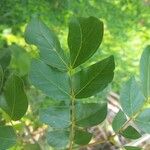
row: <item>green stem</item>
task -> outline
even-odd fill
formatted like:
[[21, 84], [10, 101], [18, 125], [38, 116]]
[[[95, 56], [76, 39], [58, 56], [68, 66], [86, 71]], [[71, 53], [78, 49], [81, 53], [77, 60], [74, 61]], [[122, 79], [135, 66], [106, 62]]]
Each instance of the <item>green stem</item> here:
[[69, 150], [72, 150], [73, 147], [74, 135], [75, 130], [74, 132], [75, 126], [75, 100], [73, 97], [71, 100], [71, 111], [70, 109], [71, 113], [71, 123], [70, 136], [70, 141]]
[[70, 133], [70, 137], [69, 142], [70, 140], [69, 149], [70, 150], [74, 149], [73, 148], [73, 144], [75, 133], [75, 96], [74, 91], [72, 85], [72, 67], [69, 72], [71, 85], [71, 95], [70, 100], [71, 98], [70, 112], [70, 118], [71, 122]]

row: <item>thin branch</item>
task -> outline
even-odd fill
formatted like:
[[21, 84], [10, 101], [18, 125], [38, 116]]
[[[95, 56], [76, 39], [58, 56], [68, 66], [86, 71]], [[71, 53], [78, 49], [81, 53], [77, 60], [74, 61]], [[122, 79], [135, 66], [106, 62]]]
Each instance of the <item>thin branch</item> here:
[[74, 91], [72, 87], [72, 69], [71, 67], [69, 73], [71, 85], [71, 98], [70, 96], [71, 101], [70, 112], [71, 116], [70, 114], [71, 118], [70, 117], [71, 121], [71, 127], [70, 131], [71, 129], [70, 133], [70, 137], [69, 142], [70, 140], [69, 146], [69, 150], [72, 150], [73, 148], [73, 144], [75, 133], [74, 129], [75, 131], [75, 96]]

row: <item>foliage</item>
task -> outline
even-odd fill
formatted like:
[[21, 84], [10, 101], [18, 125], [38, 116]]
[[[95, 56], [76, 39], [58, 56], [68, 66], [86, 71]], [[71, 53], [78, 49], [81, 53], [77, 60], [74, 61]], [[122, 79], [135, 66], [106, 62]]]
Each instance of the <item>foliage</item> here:
[[[47, 142], [52, 146], [57, 146], [67, 145], [72, 140], [75, 144], [73, 147], [79, 146], [84, 147], [90, 142], [93, 136], [88, 129], [93, 126], [101, 123], [106, 117], [107, 111], [106, 90], [107, 85], [112, 81], [112, 76], [108, 76], [113, 72], [113, 56], [106, 57], [113, 54], [115, 57], [115, 75], [112, 84], [108, 88], [118, 92], [122, 84], [131, 74], [131, 78], [126, 82], [121, 91], [121, 108], [114, 120], [112, 124], [115, 134], [107, 138], [113, 144], [113, 138], [117, 135], [123, 136], [128, 139], [135, 139], [139, 138], [145, 133], [150, 133], [149, 125], [149, 91], [149, 46], [144, 51], [141, 58], [140, 67], [140, 79], [137, 75], [139, 74], [137, 67], [142, 50], [149, 42], [149, 5], [149, 1], [145, 0], [137, 1], [133, 0], [127, 1], [92, 0], [88, 1], [80, 0], [75, 1], [71, 0], [13, 0], [0, 0], [0, 48], [0, 78], [0, 149], [7, 149], [14, 145], [10, 150], [31, 149], [50, 149], [42, 146], [38, 142], [34, 141], [27, 136], [31, 143], [26, 142], [22, 137], [25, 131], [30, 135], [27, 128], [30, 123], [32, 130], [37, 130], [40, 126], [43, 130], [48, 126]], [[76, 125], [74, 128], [74, 135], [70, 134], [72, 118], [72, 112], [71, 101], [73, 92], [75, 97], [74, 109], [79, 111], [75, 111], [74, 118]], [[69, 52], [68, 49], [66, 39], [68, 31], [66, 28], [68, 20], [73, 16], [69, 24], [69, 31], [68, 40]], [[95, 27], [90, 37], [86, 34], [92, 27], [93, 24]], [[125, 149], [141, 149], [136, 147], [123, 145]], [[27, 44], [24, 39], [24, 33], [25, 25], [29, 22], [25, 35]], [[59, 38], [59, 41], [54, 32], [47, 26], [51, 26]], [[37, 17], [39, 14], [45, 24]], [[82, 41], [82, 35], [87, 39]], [[88, 19], [83, 17], [95, 16]], [[30, 85], [31, 82], [37, 89]], [[30, 66], [31, 58], [32, 56], [32, 65]], [[105, 32], [100, 32], [105, 28]], [[95, 40], [91, 37], [95, 35]], [[101, 18], [101, 21], [95, 18]], [[56, 51], [52, 50], [56, 47]], [[84, 86], [87, 82], [88, 86]], [[95, 145], [99, 143], [91, 143]], [[42, 125], [42, 122], [47, 125]], [[32, 18], [29, 23], [30, 17]], [[28, 106], [28, 111], [26, 112]]]
[[[113, 124], [113, 129], [118, 133], [127, 138], [133, 139], [137, 139], [141, 137], [143, 133], [150, 133], [149, 121], [149, 115], [148, 115], [150, 111], [149, 104], [149, 96], [148, 92], [150, 89], [149, 85], [149, 81], [150, 73], [149, 75], [150, 64], [149, 66], [150, 58], [150, 46], [147, 46], [144, 50], [141, 58], [140, 65], [140, 72], [141, 76], [140, 87], [138, 84], [134, 77], [133, 77], [126, 82], [121, 91], [120, 101], [122, 109], [118, 113], [114, 119]], [[137, 149], [139, 148], [129, 147], [125, 147], [125, 149]], [[138, 132], [137, 128], [141, 130]], [[134, 122], [135, 126], [132, 126]]]
[[[116, 61], [116, 72], [112, 86], [113, 90], [118, 92], [122, 84], [127, 78], [128, 74], [134, 74], [138, 75], [138, 64], [142, 50], [149, 42], [150, 27], [149, 18], [150, 17], [149, 10], [149, 1], [145, 0], [138, 1], [134, 0], [121, 1], [115, 0], [116, 1], [104, 0], [92, 0], [88, 1], [82, 0], [42, 0], [13, 0], [15, 1], [7, 0], [1, 0], [0, 3], [1, 10], [0, 11], [0, 41], [1, 39], [0, 45], [4, 43], [4, 45], [9, 44], [15, 43], [20, 45], [24, 47], [26, 45], [23, 39], [23, 33], [25, 25], [33, 14], [39, 14], [46, 24], [52, 27], [59, 37], [62, 46], [65, 50], [67, 49], [66, 40], [66, 36], [68, 32], [66, 28], [68, 19], [73, 16], [84, 16], [82, 17], [94, 16], [103, 20], [105, 25], [105, 30], [104, 34], [105, 38], [101, 46], [95, 54], [90, 60], [88, 65], [108, 56], [110, 54], [114, 54]], [[30, 47], [25, 48], [30, 51]]]
[[[96, 45], [100, 45], [102, 37], [99, 35], [99, 40], [95, 41], [95, 37], [98, 37], [97, 34], [102, 35], [103, 30], [101, 21], [94, 17], [82, 18], [77, 18], [71, 21], [69, 28], [68, 40], [68, 44], [70, 51], [70, 56], [63, 51], [56, 36], [53, 32], [49, 30], [43, 22], [39, 18], [35, 17], [28, 25], [26, 29], [25, 36], [26, 41], [30, 44], [35, 44], [40, 50], [38, 57], [32, 60], [29, 77], [32, 84], [38, 88], [55, 101], [60, 101], [54, 105], [48, 106], [40, 110], [40, 120], [50, 127], [47, 136], [47, 141], [50, 146], [61, 149], [67, 149], [72, 150], [78, 145], [87, 147], [92, 138], [92, 134], [87, 130], [88, 128], [99, 124], [106, 119], [107, 111], [107, 101], [101, 101], [98, 103], [82, 102], [82, 98], [87, 98], [101, 91], [112, 81], [115, 67], [113, 56], [108, 57], [94, 64], [82, 69], [79, 67], [83, 62], [85, 63], [93, 54], [92, 48], [95, 52], [95, 46], [88, 46], [89, 42], [93, 43], [93, 39]], [[107, 138], [112, 142], [112, 138], [119, 134], [130, 139], [137, 139], [142, 136], [142, 132], [148, 133], [150, 132], [149, 125], [149, 113], [150, 109], [146, 105], [149, 99], [149, 67], [150, 47], [147, 46], [142, 55], [140, 63], [141, 84], [140, 88], [134, 77], [125, 83], [121, 91], [120, 101], [122, 109], [117, 114], [112, 124], [115, 134]], [[13, 120], [18, 120], [23, 116], [26, 111], [28, 103], [24, 91], [22, 82], [18, 76], [14, 75], [10, 75], [10, 76], [5, 83], [4, 90], [1, 101], [1, 107], [9, 116]], [[14, 141], [8, 139], [6, 148], [9, 148], [15, 140], [15, 134], [10, 126], [2, 126], [3, 130], [11, 130]], [[54, 62], [49, 61], [42, 56], [48, 56], [49, 52], [56, 57]], [[124, 146], [125, 149], [140, 149], [132, 146]], [[80, 47], [73, 47], [74, 41], [79, 43]], [[0, 134], [2, 139], [6, 139], [4, 137], [7, 132], [4, 134]], [[80, 31], [78, 36], [74, 34], [76, 30]], [[87, 55], [81, 55], [83, 51], [87, 51]], [[99, 32], [95, 32], [96, 28], [100, 28]], [[96, 145], [97, 142], [89, 144]], [[79, 59], [78, 63], [76, 63], [76, 59]], [[73, 33], [74, 26], [76, 28]], [[54, 64], [55, 60], [58, 64]], [[131, 124], [133, 121], [135, 125]], [[18, 98], [22, 101], [17, 100]], [[36, 29], [37, 26], [39, 30]], [[5, 55], [3, 55], [5, 59]]]
[[[33, 60], [31, 65], [31, 69], [29, 77], [33, 85], [41, 89], [44, 93], [50, 97], [55, 100], [64, 101], [64, 104], [56, 106], [52, 106], [45, 109], [41, 111], [40, 120], [54, 128], [53, 130], [48, 132], [47, 139], [49, 144], [54, 147], [59, 147], [60, 150], [68, 145], [69, 150], [73, 149], [74, 143], [82, 145], [84, 144], [88, 144], [92, 136], [86, 129], [87, 127], [91, 127], [100, 123], [106, 118], [107, 111], [107, 107], [106, 102], [102, 102], [98, 104], [91, 103], [85, 104], [77, 99], [87, 98], [101, 91], [111, 82], [113, 78], [114, 62], [113, 55], [88, 67], [80, 70], [76, 69], [78, 67], [89, 59], [97, 49], [101, 42], [103, 33], [102, 23], [97, 18], [93, 17], [87, 18], [79, 18], [72, 20], [69, 26], [68, 44], [70, 51], [70, 59], [68, 60], [60, 46], [59, 42], [57, 38], [42, 22], [39, 18], [33, 18], [26, 28], [25, 37], [26, 41], [30, 44], [35, 44], [39, 48], [40, 52], [40, 57]], [[47, 57], [52, 57], [53, 55], [53, 60]], [[102, 116], [99, 118], [96, 116], [98, 115]], [[82, 54], [86, 51], [86, 55]], [[51, 114], [50, 116], [47, 114]]]
[[[14, 47], [18, 48], [20, 47], [13, 45], [15, 46], [13, 46], [9, 48], [4, 48], [0, 50], [0, 69], [1, 67], [0, 75], [1, 79], [0, 86], [0, 105], [1, 109], [3, 109], [7, 115], [7, 118], [9, 119], [4, 118], [8, 121], [8, 123], [12, 120], [16, 121], [21, 119], [23, 117], [27, 110], [28, 106], [28, 102], [26, 94], [24, 90], [24, 86], [23, 81], [16, 72], [10, 69], [9, 67], [11, 60], [12, 53], [11, 52], [11, 48]], [[0, 122], [0, 149], [2, 150], [7, 149], [11, 147], [16, 144], [17, 138], [16, 132], [15, 131], [13, 127], [6, 123], [4, 122]]]

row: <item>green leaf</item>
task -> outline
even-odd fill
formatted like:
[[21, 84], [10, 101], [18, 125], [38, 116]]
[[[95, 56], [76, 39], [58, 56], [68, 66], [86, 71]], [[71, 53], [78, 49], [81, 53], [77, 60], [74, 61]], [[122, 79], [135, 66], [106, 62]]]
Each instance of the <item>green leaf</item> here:
[[10, 126], [0, 126], [0, 150], [4, 150], [8, 149], [16, 144], [16, 138], [17, 138], [15, 133], [12, 127]]
[[120, 98], [121, 105], [123, 109], [123, 111], [129, 116], [131, 116], [138, 112], [143, 105], [145, 100], [145, 98], [142, 93], [134, 77], [133, 77], [128, 81], [126, 82], [121, 91]]
[[75, 110], [77, 110], [76, 113], [76, 125], [83, 127], [91, 127], [99, 124], [104, 121], [107, 115], [107, 103], [105, 102], [101, 103], [77, 103], [76, 106]]
[[59, 72], [58, 70], [51, 67], [47, 65], [42, 61], [37, 59], [34, 59], [32, 62], [31, 66], [31, 70], [29, 74], [29, 78], [30, 78], [32, 84], [36, 87], [43, 91], [45, 94], [54, 99], [61, 100], [65, 100], [70, 98], [70, 89], [69, 78], [66, 72]]
[[144, 132], [146, 133], [150, 133], [150, 109], [148, 109], [150, 108], [146, 109], [135, 118], [135, 122], [140, 129]]
[[69, 142], [69, 132], [65, 130], [54, 130], [56, 131], [52, 131], [48, 132], [47, 137], [47, 141], [50, 146], [55, 147], [60, 149], [58, 150], [63, 149], [64, 149]]
[[113, 129], [115, 132], [119, 131], [124, 124], [127, 120], [127, 119], [123, 111], [121, 110], [119, 110], [119, 111], [113, 120], [112, 125]]
[[148, 46], [144, 49], [144, 50], [143, 54], [142, 54], [140, 62], [140, 75], [142, 83], [143, 91], [144, 94], [146, 98], [150, 97], [150, 45]]
[[115, 66], [114, 61], [114, 57], [112, 56], [109, 57], [91, 66], [80, 71], [75, 74], [74, 73], [73, 80], [74, 89], [75, 97], [78, 98], [86, 98], [95, 94], [101, 91], [112, 81], [114, 74], [113, 69], [114, 71]]
[[124, 136], [126, 138], [133, 139], [137, 139], [141, 137], [141, 135], [134, 127], [130, 126], [128, 126], [124, 131], [120, 132], [122, 136]]
[[125, 146], [123, 147], [127, 150], [142, 150], [142, 149], [138, 147], [129, 146]]
[[13, 75], [10, 76], [6, 82], [4, 89], [5, 102], [6, 104], [3, 108], [6, 112], [11, 118], [13, 120], [18, 120], [22, 118], [26, 112], [28, 107], [28, 104], [27, 97], [24, 91], [24, 86], [22, 81], [18, 76], [13, 74]]
[[102, 41], [103, 35], [103, 23], [98, 19], [94, 17], [89, 17], [87, 18], [80, 18], [72, 19], [69, 25], [69, 26], [68, 45], [70, 50], [71, 62], [72, 67], [74, 68], [85, 62], [87, 60], [95, 53]]
[[27, 26], [25, 33], [25, 39], [28, 44], [33, 44], [37, 46], [39, 48], [40, 52], [41, 59], [47, 64], [51, 66], [55, 67], [61, 70], [66, 70], [67, 65], [66, 62], [66, 58], [64, 53], [62, 49], [61, 48], [59, 41], [55, 34], [37, 17], [33, 17], [30, 22]]
[[69, 127], [70, 123], [70, 110], [68, 106], [52, 106], [46, 109], [42, 109], [40, 112], [40, 119], [42, 122], [47, 124], [54, 128], [62, 128]]
[[4, 71], [6, 68], [6, 66], [7, 68], [10, 63], [11, 57], [11, 51], [7, 48], [3, 49], [0, 49], [0, 64], [2, 67]]
[[76, 130], [75, 133], [74, 142], [79, 145], [85, 145], [89, 143], [92, 137], [92, 134], [88, 132], [81, 130]]

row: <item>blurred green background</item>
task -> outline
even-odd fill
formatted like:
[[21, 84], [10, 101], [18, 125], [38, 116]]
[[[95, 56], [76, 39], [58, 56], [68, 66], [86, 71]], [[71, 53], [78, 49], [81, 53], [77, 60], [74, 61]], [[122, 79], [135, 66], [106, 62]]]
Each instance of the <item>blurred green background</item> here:
[[[39, 15], [41, 18], [58, 36], [62, 46], [68, 52], [67, 42], [68, 28], [68, 23], [70, 18], [79, 16], [80, 17], [84, 17], [93, 16], [97, 17], [103, 21], [104, 23], [105, 30], [102, 44], [94, 56], [85, 64], [85, 66], [95, 62], [110, 55], [114, 55], [116, 64], [115, 77], [111, 86], [109, 89], [117, 93], [118, 93], [124, 81], [128, 79], [132, 75], [139, 75], [139, 62], [141, 54], [143, 50], [150, 42], [150, 0], [0, 0], [0, 49], [9, 47], [12, 53], [12, 59], [9, 68], [24, 78], [28, 96], [29, 100], [31, 104], [27, 115], [23, 118], [21, 123], [16, 124], [16, 128], [20, 131], [24, 128], [23, 126], [30, 124], [33, 129], [26, 129], [31, 131], [33, 130], [37, 131], [41, 125], [38, 121], [37, 113], [40, 104], [43, 107], [52, 102], [47, 100], [48, 98], [43, 95], [38, 91], [32, 87], [29, 86], [28, 79], [28, 73], [29, 71], [31, 58], [37, 54], [36, 48], [29, 45], [25, 43], [24, 38], [24, 30], [32, 15]], [[27, 144], [23, 149], [29, 150], [32, 146], [32, 150], [38, 150], [36, 146], [31, 145]], [[19, 147], [17, 146], [12, 149], [20, 150], [22, 146], [22, 140], [20, 140]], [[30, 143], [34, 143], [34, 141], [30, 141]], [[45, 100], [43, 103], [43, 98]], [[13, 45], [15, 44], [19, 46]], [[29, 137], [32, 135], [28, 135]]]

